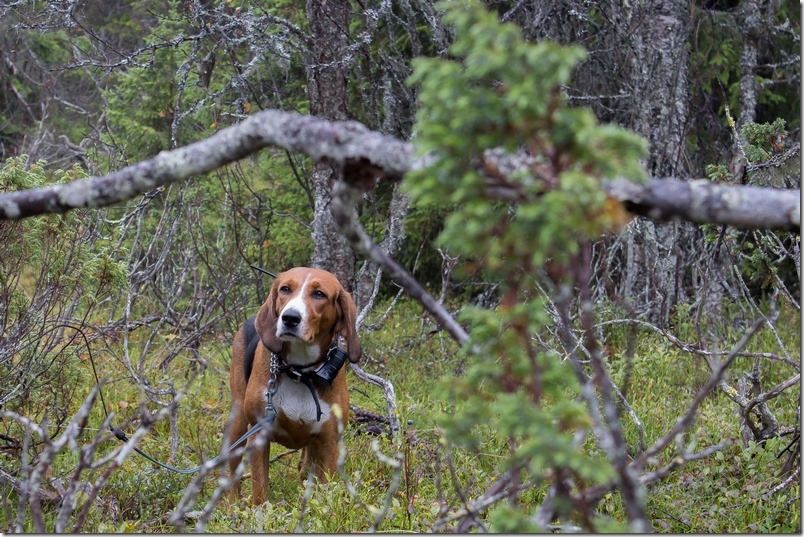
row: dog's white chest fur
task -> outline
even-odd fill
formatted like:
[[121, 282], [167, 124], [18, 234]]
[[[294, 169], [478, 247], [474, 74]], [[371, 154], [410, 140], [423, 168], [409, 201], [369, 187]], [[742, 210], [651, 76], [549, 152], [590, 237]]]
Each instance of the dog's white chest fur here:
[[321, 425], [329, 419], [331, 410], [329, 405], [319, 397], [319, 402], [322, 412], [320, 421], [316, 420], [317, 412], [315, 401], [311, 392], [305, 384], [288, 379], [284, 379], [280, 384], [276, 393], [273, 398], [274, 405], [289, 419], [303, 422], [311, 427], [311, 433], [320, 433]]

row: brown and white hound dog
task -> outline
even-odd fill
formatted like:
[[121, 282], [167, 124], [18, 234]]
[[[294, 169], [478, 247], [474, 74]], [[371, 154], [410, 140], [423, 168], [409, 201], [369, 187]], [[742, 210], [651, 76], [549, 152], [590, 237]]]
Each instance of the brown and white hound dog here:
[[[345, 369], [341, 367], [345, 354], [342, 350], [336, 364], [330, 358], [337, 347], [338, 335], [346, 340], [348, 359], [356, 363], [363, 353], [356, 331], [356, 307], [351, 297], [332, 273], [318, 269], [297, 267], [278, 275], [266, 300], [255, 317], [250, 319], [240, 328], [233, 341], [230, 383], [235, 416], [230, 435], [231, 443], [241, 437], [248, 428], [266, 417], [267, 392], [274, 355], [276, 392], [271, 398], [277, 414], [265, 449], [253, 453], [250, 460], [253, 485], [252, 501], [255, 506], [263, 503], [267, 498], [270, 442], [276, 442], [290, 449], [302, 449], [301, 476], [306, 476], [310, 464], [315, 464], [315, 476], [323, 482], [337, 470], [339, 425], [332, 409], [335, 404], [340, 407], [341, 432], [348, 421], [349, 403]], [[231, 476], [240, 462], [239, 457], [229, 462]], [[323, 368], [330, 368], [328, 379], [317, 376]], [[233, 496], [239, 497], [239, 482], [233, 485]]]

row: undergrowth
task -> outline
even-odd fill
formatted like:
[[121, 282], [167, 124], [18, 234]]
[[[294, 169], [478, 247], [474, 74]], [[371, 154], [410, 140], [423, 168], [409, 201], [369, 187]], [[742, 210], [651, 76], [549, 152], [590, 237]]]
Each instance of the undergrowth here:
[[[459, 378], [465, 365], [459, 361], [456, 345], [442, 332], [429, 333], [430, 326], [415, 303], [399, 302], [380, 329], [363, 331], [364, 369], [387, 378], [395, 385], [402, 439], [393, 441], [382, 424], [373, 428], [352, 422], [344, 435], [348, 452], [344, 470], [356, 496], [351, 495], [341, 477], [312, 488], [312, 494], [305, 500], [305, 482], [298, 476], [298, 453], [287, 454], [271, 466], [269, 501], [256, 509], [249, 506], [250, 480], [245, 479], [240, 502], [221, 502], [204, 531], [226, 533], [283, 532], [299, 531], [336, 533], [357, 531], [410, 532], [432, 531], [440, 515], [460, 509], [463, 498], [479, 497], [490, 485], [490, 480], [505, 459], [506, 441], [497, 434], [493, 420], [480, 426], [486, 440], [476, 454], [448, 446], [438, 427], [439, 416], [456, 412], [436, 390], [441, 378]], [[779, 482], [780, 454], [790, 440], [780, 439], [744, 448], [739, 440], [739, 420], [733, 403], [719, 391], [705, 399], [694, 426], [685, 434], [694, 436], [700, 449], [731, 438], [734, 443], [708, 458], [686, 464], [648, 489], [647, 509], [654, 531], [679, 533], [716, 532], [794, 532], [800, 530], [799, 486], [768, 497], [766, 493]], [[658, 334], [639, 330], [630, 363], [630, 385], [627, 397], [641, 421], [647, 445], [666, 432], [685, 409], [708, 373], [701, 357], [680, 351]], [[104, 487], [83, 529], [90, 532], [168, 532], [176, 529], [167, 521], [191, 478], [159, 469], [137, 455], [130, 456]], [[218, 453], [229, 408], [228, 381], [229, 346], [218, 340], [206, 342], [201, 351], [209, 358], [208, 368], [193, 377], [189, 363], [176, 359], [166, 374], [190, 379], [178, 411], [179, 446], [171, 464], [190, 468]], [[122, 379], [105, 386], [105, 402], [121, 427], [134, 429], [140, 397], [136, 388]], [[379, 388], [363, 383], [349, 372], [352, 405], [382, 415], [387, 410]], [[609, 326], [605, 332], [614, 380], [622, 383], [628, 361], [625, 355], [626, 328]], [[159, 422], [139, 446], [160, 461], [170, 458], [170, 430], [167, 421]], [[776, 327], [785, 344], [798, 352], [798, 315], [788, 309]], [[790, 390], [774, 401], [780, 422], [794, 423], [799, 391]], [[379, 459], [378, 452], [392, 457], [399, 452], [404, 456], [396, 492], [390, 497], [387, 513], [377, 522], [394, 477], [394, 468]], [[617, 493], [606, 495], [598, 508], [615, 526], [626, 519]], [[16, 494], [3, 488], [0, 529], [8, 531], [16, 513]], [[55, 462], [52, 478], [68, 480], [78, 460], [66, 450]], [[547, 491], [535, 486], [518, 497], [521, 506], [537, 506]], [[95, 358], [102, 377], [112, 378], [119, 364], [105, 354]], [[99, 403], [84, 434], [89, 442], [104, 416]], [[624, 414], [622, 419], [629, 445], [635, 446], [639, 438], [635, 424]], [[213, 493], [217, 480], [209, 477], [198, 501], [199, 509]], [[755, 348], [773, 348], [772, 336], [764, 331], [757, 336]], [[732, 378], [751, 367], [751, 360], [738, 358], [731, 371]], [[57, 516], [58, 501], [42, 504], [46, 522]], [[771, 363], [766, 372], [769, 382], [777, 382]], [[273, 445], [272, 457], [287, 451], [279, 445]], [[689, 321], [678, 319], [677, 330], [682, 333]], [[118, 445], [112, 439], [102, 448], [109, 452]], [[4, 467], [12, 466], [7, 454], [0, 454]], [[76, 362], [76, 370], [90, 368], [86, 362]]]

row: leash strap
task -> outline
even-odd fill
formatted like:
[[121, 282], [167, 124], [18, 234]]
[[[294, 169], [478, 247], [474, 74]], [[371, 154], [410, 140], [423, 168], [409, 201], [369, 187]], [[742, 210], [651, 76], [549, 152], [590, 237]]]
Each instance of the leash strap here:
[[[286, 365], [279, 366], [278, 371], [283, 373], [295, 382], [300, 382], [307, 386], [313, 398], [316, 407], [317, 421], [321, 421], [322, 412], [318, 395], [313, 384], [313, 379], [315, 376], [315, 371], [307, 372], [301, 372], [297, 370], [298, 366], [288, 364]], [[305, 368], [309, 366], [301, 366]]]
[[[221, 455], [217, 456], [203, 464], [193, 468], [183, 469], [175, 467], [159, 461], [150, 456], [137, 447], [134, 447], [134, 451], [153, 463], [167, 470], [181, 474], [192, 474], [200, 471], [204, 464], [217, 462]], [[235, 449], [249, 438], [265, 427], [272, 427], [276, 416], [277, 415], [273, 414], [264, 418], [253, 426], [242, 436], [228, 448], [227, 453]], [[110, 429], [115, 436], [117, 438], [123, 442], [128, 442], [128, 438], [124, 432], [118, 428], [110, 425]]]
[[317, 417], [317, 421], [320, 422], [322, 414], [322, 412], [318, 395], [313, 385], [312, 379], [308, 376], [302, 376], [301, 381], [303, 383], [307, 386], [313, 397], [316, 407]]

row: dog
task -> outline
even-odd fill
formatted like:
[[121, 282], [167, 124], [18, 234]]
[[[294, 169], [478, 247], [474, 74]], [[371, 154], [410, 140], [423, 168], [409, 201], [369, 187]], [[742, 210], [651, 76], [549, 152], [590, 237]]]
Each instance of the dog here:
[[[250, 460], [253, 486], [252, 501], [256, 507], [267, 499], [270, 443], [276, 442], [290, 449], [303, 449], [300, 467], [302, 479], [313, 464], [316, 479], [324, 483], [337, 469], [339, 435], [348, 422], [349, 401], [344, 363], [347, 357], [354, 364], [361, 358], [362, 350], [356, 330], [356, 307], [352, 298], [334, 275], [324, 270], [298, 266], [278, 275], [267, 298], [256, 315], [242, 325], [233, 340], [230, 381], [234, 418], [230, 433], [230, 443], [241, 437], [250, 427], [266, 417], [269, 385], [273, 358], [275, 391], [270, 398], [276, 413], [272, 429], [264, 449], [253, 452]], [[241, 460], [238, 456], [228, 462], [231, 477]], [[241, 485], [233, 483], [232, 496], [239, 498]], [[347, 351], [341, 350], [338, 345], [339, 335], [345, 340]], [[333, 410], [335, 404], [341, 407], [337, 417]]]

